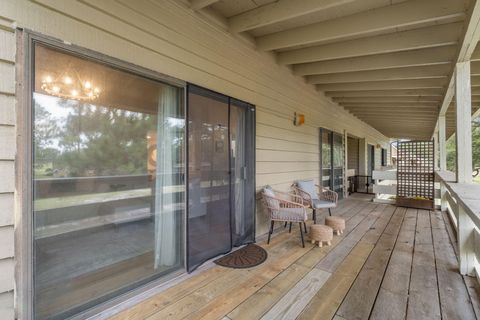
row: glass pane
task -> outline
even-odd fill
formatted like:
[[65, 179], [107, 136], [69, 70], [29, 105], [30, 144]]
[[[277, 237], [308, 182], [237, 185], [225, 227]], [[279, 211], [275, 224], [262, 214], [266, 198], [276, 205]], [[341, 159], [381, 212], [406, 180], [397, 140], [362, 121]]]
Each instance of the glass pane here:
[[322, 185], [325, 187], [331, 187], [331, 169], [332, 165], [331, 140], [331, 132], [325, 129], [321, 129], [321, 153], [322, 161], [321, 165], [322, 169]]
[[36, 319], [63, 319], [147, 282], [183, 267], [184, 167], [184, 122], [182, 90], [101, 64], [38, 45], [35, 48], [35, 80], [33, 113], [34, 257], [34, 294]]
[[338, 193], [339, 198], [343, 198], [343, 177], [344, 157], [344, 153], [343, 136], [338, 134], [333, 133], [333, 168], [334, 172], [333, 187], [334, 191]]
[[254, 202], [255, 186], [253, 185], [254, 177], [254, 159], [252, 150], [254, 136], [252, 128], [253, 121], [253, 117], [252, 107], [245, 103], [231, 99], [230, 112], [230, 139], [231, 157], [232, 187], [231, 193], [232, 197], [232, 245], [238, 246], [248, 242], [254, 242]]
[[188, 153], [189, 164], [188, 169], [189, 182], [188, 211], [188, 271], [192, 270], [205, 261], [220, 254], [231, 250], [230, 192], [229, 157], [229, 133], [228, 98], [200, 88], [189, 86], [188, 101], [189, 114], [188, 119], [189, 148]]

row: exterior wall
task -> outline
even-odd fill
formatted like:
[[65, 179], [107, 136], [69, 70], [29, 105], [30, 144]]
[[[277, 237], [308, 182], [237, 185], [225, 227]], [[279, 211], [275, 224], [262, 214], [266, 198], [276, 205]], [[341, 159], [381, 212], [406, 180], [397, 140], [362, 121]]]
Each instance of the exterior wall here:
[[[106, 1], [86, 0], [82, 2], [55, 0], [0, 0], [1, 16], [6, 17], [0, 25], [0, 174], [2, 178], [0, 192], [0, 319], [12, 319], [12, 311], [13, 267], [14, 169], [15, 140], [14, 95], [14, 66], [15, 42], [13, 26], [25, 28], [112, 56], [216, 91], [255, 104], [257, 108], [256, 140], [257, 190], [267, 183], [278, 189], [287, 190], [295, 179], [319, 179], [319, 126], [339, 132], [348, 132], [376, 144], [388, 141], [384, 136], [328, 100], [300, 78], [292, 75], [290, 69], [277, 65], [274, 57], [270, 54], [257, 51], [249, 40], [229, 33], [221, 22], [211, 20], [189, 9], [184, 2], [172, 0]], [[257, 217], [257, 235], [266, 233], [268, 219], [259, 203]], [[293, 112], [305, 113], [306, 124], [300, 127], [293, 126]]]
[[348, 152], [348, 169], [353, 169], [357, 171], [356, 173], [358, 173], [359, 163], [359, 140], [354, 138], [349, 137], [348, 140], [347, 144]]
[[13, 319], [14, 315], [13, 310], [14, 296], [13, 292], [14, 286], [14, 229], [13, 225], [14, 221], [14, 198], [15, 184], [14, 161], [16, 152], [15, 147], [16, 134], [15, 131], [15, 55], [15, 35], [13, 26], [11, 22], [0, 17], [0, 319]]

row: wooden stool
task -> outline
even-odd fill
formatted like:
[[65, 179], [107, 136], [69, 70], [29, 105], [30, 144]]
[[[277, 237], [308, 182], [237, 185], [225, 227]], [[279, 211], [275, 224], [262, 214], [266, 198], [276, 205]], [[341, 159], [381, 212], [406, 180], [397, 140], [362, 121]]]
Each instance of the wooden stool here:
[[333, 216], [327, 216], [325, 219], [325, 225], [330, 226], [333, 230], [333, 231], [337, 233], [337, 235], [343, 234], [343, 230], [345, 229], [345, 219], [339, 217]]
[[333, 238], [333, 231], [331, 227], [323, 225], [315, 224], [310, 227], [310, 237], [313, 245], [317, 240], [318, 242], [318, 246], [322, 248], [323, 242], [327, 242], [327, 245], [331, 246], [331, 241]]

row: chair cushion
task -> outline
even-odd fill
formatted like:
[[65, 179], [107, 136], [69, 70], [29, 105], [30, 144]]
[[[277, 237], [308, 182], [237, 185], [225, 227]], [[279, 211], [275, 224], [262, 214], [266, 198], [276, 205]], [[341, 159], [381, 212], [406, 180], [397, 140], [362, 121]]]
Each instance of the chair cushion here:
[[296, 182], [297, 186], [305, 192], [311, 195], [312, 200], [316, 200], [320, 198], [319, 197], [317, 193], [317, 189], [313, 180], [300, 180]]
[[328, 201], [324, 200], [314, 199], [316, 200], [312, 200], [312, 204], [314, 209], [327, 208], [331, 208], [335, 207], [335, 203], [333, 202]]
[[266, 197], [265, 200], [271, 208], [278, 209], [280, 208], [280, 203], [278, 200], [270, 198], [271, 197], [276, 197], [275, 193], [271, 188], [270, 186], [267, 186], [263, 188], [263, 193], [270, 197]]
[[278, 211], [272, 213], [272, 219], [277, 220], [285, 221], [300, 222], [306, 221], [307, 219], [306, 211], [302, 208], [283, 208]]

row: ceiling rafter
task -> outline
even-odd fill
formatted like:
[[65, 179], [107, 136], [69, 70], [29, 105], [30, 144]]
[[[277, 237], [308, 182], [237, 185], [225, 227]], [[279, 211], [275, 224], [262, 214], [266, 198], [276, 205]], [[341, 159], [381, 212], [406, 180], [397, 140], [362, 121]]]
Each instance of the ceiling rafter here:
[[325, 42], [330, 41], [336, 41], [362, 37], [375, 34], [395, 32], [400, 28], [413, 28], [438, 23], [441, 21], [461, 20], [465, 18], [466, 9], [463, 1], [437, 0], [412, 0], [409, 1], [367, 11], [348, 16], [312, 24], [263, 36], [256, 39], [257, 47], [261, 50], [267, 51], [298, 46]]
[[322, 45], [281, 52], [277, 53], [277, 61], [281, 64], [287, 65], [354, 57], [396, 52], [406, 51], [457, 44], [460, 36], [462, 23], [456, 22], [400, 32], [346, 41], [338, 42]]
[[307, 83], [313, 84], [336, 83], [357, 82], [380, 81], [398, 80], [417, 79], [442, 78], [447, 79], [451, 71], [452, 66], [449, 64], [443, 64], [439, 65], [412, 67], [386, 69], [350, 72], [306, 76]]
[[277, 2], [271, 3], [245, 12], [228, 19], [229, 29], [233, 32], [242, 32], [265, 26], [319, 11], [360, 0], [325, 0], [321, 1], [315, 0], [304, 0], [300, 1], [296, 0], [280, 0]]
[[388, 53], [384, 54], [366, 56], [324, 61], [293, 65], [292, 68], [295, 75], [304, 75], [325, 74], [347, 72], [363, 71], [404, 67], [410, 67], [445, 64], [452, 64], [456, 50], [456, 46], [446, 46], [442, 47], [414, 50], [403, 52]]

